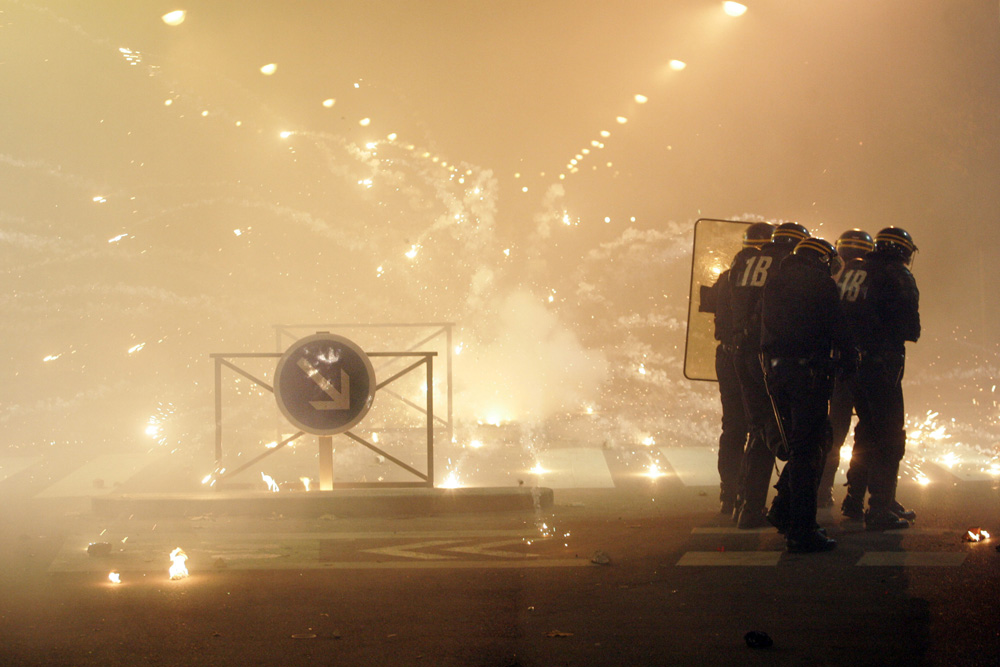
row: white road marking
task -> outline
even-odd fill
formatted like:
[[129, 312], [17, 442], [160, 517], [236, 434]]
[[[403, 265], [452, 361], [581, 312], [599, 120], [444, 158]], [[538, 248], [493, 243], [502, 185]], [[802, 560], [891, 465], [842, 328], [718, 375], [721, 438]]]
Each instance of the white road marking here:
[[539, 554], [532, 554], [508, 551], [495, 550], [492, 548], [517, 544], [524, 544], [523, 540], [519, 539], [507, 540], [482, 544], [470, 547], [453, 547], [446, 550], [477, 555], [492, 556], [506, 558], [538, 558]]
[[679, 566], [776, 566], [784, 551], [709, 551], [707, 552], [686, 552], [675, 565]]
[[891, 567], [953, 567], [960, 566], [964, 561], [967, 554], [954, 552], [914, 552], [896, 551], [894, 552], [866, 552], [855, 565], [862, 566]]
[[659, 451], [666, 459], [675, 472], [682, 483], [686, 486], [710, 486], [719, 484], [719, 478], [717, 470], [717, 460], [718, 456], [715, 450], [706, 448], [679, 448], [659, 447]]
[[110, 455], [98, 457], [86, 463], [44, 490], [35, 497], [40, 498], [94, 496], [106, 495], [116, 490], [116, 486], [126, 482], [140, 470], [161, 460], [162, 456], [156, 455], [140, 454], [136, 455]]
[[12, 457], [10, 458], [4, 458], [0, 459], [0, 482], [24, 470], [39, 461], [41, 461], [41, 457]]
[[615, 485], [602, 450], [594, 448], [561, 448], [537, 452], [538, 463], [546, 472], [537, 476], [538, 485], [554, 489], [565, 488], [614, 488]]
[[421, 549], [449, 544], [454, 544], [457, 540], [434, 540], [422, 542], [412, 543], [388, 547], [361, 550], [360, 552], [386, 555], [404, 558], [431, 560], [451, 559], [455, 557], [436, 553], [427, 553], [415, 551], [413, 549]]

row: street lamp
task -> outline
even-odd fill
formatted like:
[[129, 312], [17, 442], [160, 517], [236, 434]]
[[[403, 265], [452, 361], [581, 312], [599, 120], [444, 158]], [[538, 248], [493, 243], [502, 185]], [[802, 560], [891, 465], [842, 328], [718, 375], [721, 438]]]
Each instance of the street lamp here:
[[738, 2], [730, 1], [725, 1], [723, 5], [724, 12], [731, 17], [738, 17], [743, 15], [747, 10], [747, 6]]

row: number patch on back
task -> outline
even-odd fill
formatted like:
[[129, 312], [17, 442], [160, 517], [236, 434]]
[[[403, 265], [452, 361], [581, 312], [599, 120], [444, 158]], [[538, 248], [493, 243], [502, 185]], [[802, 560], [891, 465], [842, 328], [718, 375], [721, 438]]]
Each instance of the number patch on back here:
[[840, 289], [841, 300], [851, 302], [855, 302], [860, 295], [862, 286], [867, 276], [867, 272], [859, 269], [853, 269], [845, 272], [842, 277], [839, 285]]
[[747, 263], [744, 271], [740, 277], [738, 284], [744, 287], [748, 286], [761, 287], [766, 283], [768, 270], [774, 258], [764, 255], [762, 256], [752, 257]]

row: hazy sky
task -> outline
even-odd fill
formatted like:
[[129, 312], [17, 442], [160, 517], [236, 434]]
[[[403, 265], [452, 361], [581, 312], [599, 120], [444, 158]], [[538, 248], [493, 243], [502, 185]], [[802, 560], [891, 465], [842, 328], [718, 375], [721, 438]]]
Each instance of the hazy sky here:
[[[275, 322], [382, 318], [451, 319], [471, 329], [470, 320], [526, 293], [555, 307], [553, 331], [566, 327], [581, 339], [579, 358], [603, 365], [586, 351], [591, 308], [596, 302], [615, 315], [686, 312], [685, 230], [699, 217], [795, 220], [832, 241], [844, 229], [904, 226], [920, 248], [915, 270], [922, 294], [926, 350], [958, 339], [996, 363], [998, 210], [1000, 203], [1000, 7], [991, 0], [752, 0], [744, 17], [731, 18], [715, 0], [629, 1], [237, 1], [147, 2], [0, 0], [0, 171], [7, 185], [0, 207], [0, 251], [4, 259], [5, 424], [24, 435], [31, 420], [60, 418], [124, 391], [132, 402], [169, 402], [172, 391], [134, 397], [139, 378], [184, 395], [210, 352], [269, 344], [268, 327]], [[640, 238], [653, 249], [645, 258], [627, 254], [599, 265], [594, 257]], [[648, 274], [599, 300], [586, 300], [621, 278], [623, 272]], [[185, 9], [184, 22], [170, 27], [160, 16]], [[161, 344], [153, 365], [132, 363]], [[674, 357], [668, 358], [669, 377], [680, 374]]]

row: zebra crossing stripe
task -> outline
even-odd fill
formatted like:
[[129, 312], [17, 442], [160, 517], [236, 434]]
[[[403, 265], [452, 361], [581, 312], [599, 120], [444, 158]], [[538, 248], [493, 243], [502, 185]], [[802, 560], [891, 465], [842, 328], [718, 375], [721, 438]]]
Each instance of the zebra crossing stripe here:
[[700, 552], [688, 552], [682, 555], [676, 566], [749, 566], [753, 567], [760, 566], [776, 566], [782, 555], [782, 551], [704, 551]]
[[954, 567], [959, 566], [965, 561], [966, 553], [944, 552], [913, 552], [895, 551], [893, 552], [866, 552], [855, 565], [862, 566], [887, 567]]

